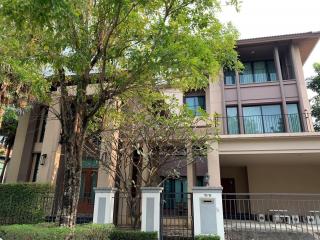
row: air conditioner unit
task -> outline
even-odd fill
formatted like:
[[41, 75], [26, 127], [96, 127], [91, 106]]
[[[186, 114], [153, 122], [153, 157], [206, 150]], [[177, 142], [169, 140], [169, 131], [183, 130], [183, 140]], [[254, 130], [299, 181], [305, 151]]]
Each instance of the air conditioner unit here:
[[266, 219], [265, 218], [265, 214], [261, 214], [261, 213], [257, 215], [257, 221], [261, 223], [264, 223]]
[[278, 223], [281, 222], [281, 219], [279, 214], [274, 214], [272, 217], [272, 219], [274, 223]]
[[311, 225], [317, 224], [316, 223], [316, 217], [314, 216], [309, 216], [311, 215], [307, 216], [307, 223]]
[[291, 216], [292, 222], [292, 224], [299, 224], [300, 222], [299, 215], [293, 215]]

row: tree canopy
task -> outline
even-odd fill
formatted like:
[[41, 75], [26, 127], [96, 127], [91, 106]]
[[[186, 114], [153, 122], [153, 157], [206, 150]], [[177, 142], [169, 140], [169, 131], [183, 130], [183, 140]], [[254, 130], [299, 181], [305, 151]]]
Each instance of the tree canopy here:
[[312, 111], [312, 115], [315, 119], [315, 123], [314, 126], [317, 131], [320, 131], [320, 63], [315, 63], [314, 65], [314, 69], [316, 73], [316, 75], [310, 78], [308, 84], [308, 88], [315, 92], [316, 94], [317, 95], [313, 98]]
[[[204, 88], [217, 76], [222, 67], [238, 68], [240, 65], [235, 47], [238, 32], [229, 24], [221, 24], [216, 14], [221, 11], [221, 2], [217, 0], [51, 0], [2, 0], [0, 6], [1, 39], [0, 55], [5, 55], [1, 60], [15, 74], [17, 82], [7, 81], [17, 89], [22, 84], [28, 86], [27, 96], [34, 95], [35, 99], [43, 103], [51, 103], [47, 97], [51, 90], [58, 90], [53, 99], [58, 100], [60, 108], [55, 112], [61, 123], [61, 142], [64, 155], [64, 191], [62, 203], [62, 224], [70, 226], [74, 225], [79, 192], [83, 145], [85, 141], [89, 124], [101, 108], [115, 103], [121, 95], [127, 92], [139, 92], [141, 88], [157, 89], [161, 85], [177, 87], [183, 90]], [[12, 75], [5, 72], [1, 75], [6, 79]], [[230, 3], [237, 6], [238, 0], [231, 0]]]

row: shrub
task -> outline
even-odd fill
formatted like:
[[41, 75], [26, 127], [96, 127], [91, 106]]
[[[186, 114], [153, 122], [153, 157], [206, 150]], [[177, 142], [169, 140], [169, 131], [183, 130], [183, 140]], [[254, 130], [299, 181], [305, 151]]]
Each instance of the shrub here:
[[110, 240], [154, 240], [158, 239], [157, 233], [155, 232], [150, 232], [132, 231], [128, 231], [118, 230], [119, 229], [112, 231], [110, 234]]
[[114, 226], [110, 225], [89, 224], [77, 225], [74, 230], [69, 228], [63, 227], [58, 227], [52, 224], [36, 224], [34, 225], [14, 225], [0, 226], [0, 238], [3, 238], [5, 240], [64, 240], [69, 234], [74, 233], [74, 240], [109, 240], [109, 236]]
[[199, 236], [195, 236], [195, 240], [220, 240], [220, 237], [215, 235], [197, 235]]
[[29, 223], [37, 223], [43, 221], [46, 211], [50, 209], [51, 211], [51, 206], [53, 198], [50, 193], [53, 191], [52, 187], [48, 184], [34, 184], [26, 183], [20, 184], [0, 184], [0, 224]]
[[157, 232], [124, 231], [125, 230], [114, 229], [113, 225], [86, 224], [78, 225], [73, 229], [68, 228], [64, 227], [59, 227], [53, 224], [45, 223], [40, 224], [26, 225], [12, 225], [0, 226], [0, 238], [7, 240], [64, 240], [69, 234], [74, 233], [74, 240], [155, 240], [157, 239]]

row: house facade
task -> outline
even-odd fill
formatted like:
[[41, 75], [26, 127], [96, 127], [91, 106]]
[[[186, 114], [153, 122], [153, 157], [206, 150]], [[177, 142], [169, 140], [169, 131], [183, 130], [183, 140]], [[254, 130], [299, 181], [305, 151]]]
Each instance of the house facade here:
[[[199, 107], [211, 114], [219, 113], [221, 141], [213, 143], [213, 150], [209, 152], [204, 162], [191, 164], [183, 171], [180, 179], [167, 180], [164, 185], [164, 191], [173, 192], [190, 192], [193, 186], [223, 186], [224, 193], [318, 193], [320, 188], [319, 174], [320, 170], [320, 133], [315, 132], [313, 128], [310, 106], [302, 67], [320, 38], [320, 32], [303, 33], [239, 40], [237, 44], [237, 50], [241, 61], [244, 65], [244, 70], [239, 73], [226, 69], [203, 91], [184, 93], [176, 89], [165, 89], [165, 94], [173, 96], [178, 99], [181, 104], [186, 104], [197, 116]], [[16, 182], [37, 182], [56, 183], [59, 160], [63, 155], [59, 146], [60, 132], [60, 123], [53, 113], [40, 106], [36, 106], [32, 111], [25, 113], [20, 119], [11, 160], [8, 166], [5, 182], [9, 183]], [[114, 181], [104, 170], [99, 168], [98, 160], [91, 156], [85, 154], [83, 161], [82, 181], [80, 198], [93, 196], [93, 187], [114, 187]], [[85, 204], [80, 207], [82, 212], [93, 211]], [[51, 106], [58, 110], [60, 106], [56, 105]]]

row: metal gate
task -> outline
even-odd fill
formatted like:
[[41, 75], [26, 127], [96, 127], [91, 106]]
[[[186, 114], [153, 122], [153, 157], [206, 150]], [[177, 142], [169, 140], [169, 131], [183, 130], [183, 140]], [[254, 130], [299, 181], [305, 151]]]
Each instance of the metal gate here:
[[160, 228], [160, 240], [188, 240], [194, 239], [194, 232], [193, 209], [193, 197], [192, 193], [183, 193], [161, 193], [161, 201]]

